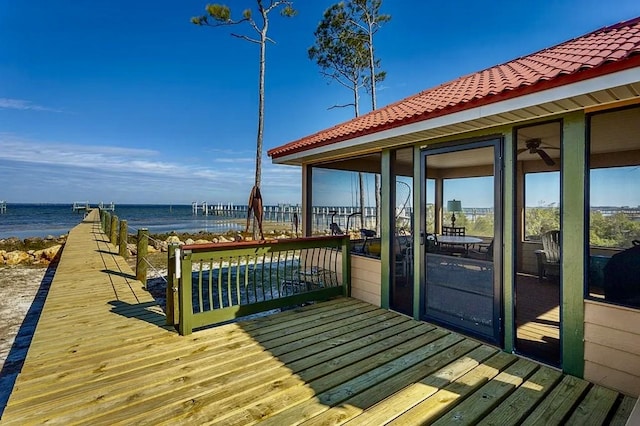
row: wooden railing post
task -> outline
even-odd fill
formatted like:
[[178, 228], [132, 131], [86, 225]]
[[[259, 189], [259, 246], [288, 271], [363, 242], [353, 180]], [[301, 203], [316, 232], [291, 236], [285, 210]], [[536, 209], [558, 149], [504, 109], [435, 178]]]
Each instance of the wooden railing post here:
[[126, 259], [128, 258], [128, 252], [127, 248], [128, 238], [128, 225], [127, 220], [121, 220], [119, 227], [119, 237], [118, 241], [119, 247], [119, 255]]
[[177, 312], [177, 307], [175, 302], [176, 298], [178, 281], [176, 278], [176, 249], [179, 245], [173, 243], [168, 246], [167, 280], [166, 295], [166, 325], [174, 325], [178, 323]]
[[343, 295], [350, 298], [351, 292], [351, 278], [350, 249], [351, 245], [349, 236], [345, 236], [342, 241], [342, 272], [344, 291]]
[[148, 254], [148, 232], [147, 228], [140, 228], [137, 233], [136, 265], [136, 279], [142, 282], [146, 289], [147, 273], [147, 265], [146, 258]]
[[188, 335], [192, 333], [192, 318], [193, 314], [192, 299], [192, 268], [191, 253], [184, 253], [178, 251], [180, 259], [180, 273], [178, 290], [179, 296], [179, 327], [178, 325], [179, 334], [184, 335]]
[[117, 234], [118, 218], [116, 215], [112, 215], [111, 219], [110, 232], [110, 242], [114, 245], [116, 245], [117, 241]]

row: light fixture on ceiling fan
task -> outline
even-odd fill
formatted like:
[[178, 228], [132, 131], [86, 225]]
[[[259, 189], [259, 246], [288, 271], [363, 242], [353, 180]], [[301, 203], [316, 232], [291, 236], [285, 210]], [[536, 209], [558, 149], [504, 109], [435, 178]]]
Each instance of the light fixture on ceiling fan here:
[[[540, 148], [542, 141], [540, 138], [533, 138], [525, 141], [525, 148], [519, 149], [517, 153], [519, 155], [524, 152], [528, 150], [530, 154], [535, 154], [539, 155], [544, 162], [549, 166], [553, 166], [557, 163], [547, 154], [547, 152]], [[553, 147], [543, 147], [546, 149], [560, 149]]]

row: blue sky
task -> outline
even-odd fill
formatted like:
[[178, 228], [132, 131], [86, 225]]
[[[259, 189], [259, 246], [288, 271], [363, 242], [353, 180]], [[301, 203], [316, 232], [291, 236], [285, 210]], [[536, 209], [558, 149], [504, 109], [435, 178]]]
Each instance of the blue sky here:
[[[13, 202], [70, 202], [77, 200], [134, 203], [246, 202], [253, 181], [257, 115], [257, 46], [229, 36], [229, 29], [195, 27], [188, 20], [203, 12], [206, 1], [188, 0], [170, 1], [0, 0], [0, 176], [0, 198]], [[640, 15], [640, 2], [634, 1], [552, 1], [437, 2], [385, 0], [382, 10], [393, 18], [377, 35], [375, 49], [388, 76], [377, 94], [380, 107], [443, 82], [521, 56], [608, 25]], [[313, 33], [324, 10], [335, 1], [293, 1], [300, 14], [292, 19], [273, 17], [269, 34], [277, 43], [267, 46], [266, 107], [263, 172], [263, 194], [266, 204], [300, 202], [299, 168], [272, 165], [265, 151], [351, 118], [351, 109], [328, 109], [331, 105], [349, 102], [349, 92], [337, 84], [328, 84], [306, 54], [313, 41]], [[255, 5], [253, 0], [230, 0], [226, 3], [239, 10]], [[367, 111], [367, 96], [363, 93], [363, 112]]]

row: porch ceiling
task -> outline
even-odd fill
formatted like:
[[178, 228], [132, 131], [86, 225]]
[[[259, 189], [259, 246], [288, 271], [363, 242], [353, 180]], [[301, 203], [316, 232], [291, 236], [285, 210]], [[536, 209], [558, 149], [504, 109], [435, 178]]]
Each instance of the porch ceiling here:
[[505, 131], [499, 127], [517, 125], [534, 119], [547, 118], [575, 111], [609, 106], [613, 107], [618, 104], [640, 101], [640, 68], [634, 68], [613, 74], [516, 98], [410, 124], [343, 141], [272, 159], [275, 163], [295, 165], [321, 163], [377, 152], [387, 148], [395, 148], [412, 145], [419, 143], [426, 146], [445, 137], [458, 136], [462, 139], [471, 132], [495, 128], [497, 134]]

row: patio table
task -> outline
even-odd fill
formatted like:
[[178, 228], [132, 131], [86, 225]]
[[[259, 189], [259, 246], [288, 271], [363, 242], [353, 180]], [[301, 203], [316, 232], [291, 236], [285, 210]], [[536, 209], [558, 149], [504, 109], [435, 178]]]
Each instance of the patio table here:
[[461, 253], [465, 258], [468, 254], [468, 249], [469, 245], [473, 244], [482, 243], [483, 241], [481, 238], [465, 236], [453, 235], [438, 235], [437, 238], [439, 244], [443, 244], [451, 246], [456, 245], [464, 246], [464, 253]]
[[450, 244], [468, 245], [472, 244], [481, 243], [484, 241], [480, 238], [467, 236], [459, 236], [437, 235], [437, 239], [439, 243]]

